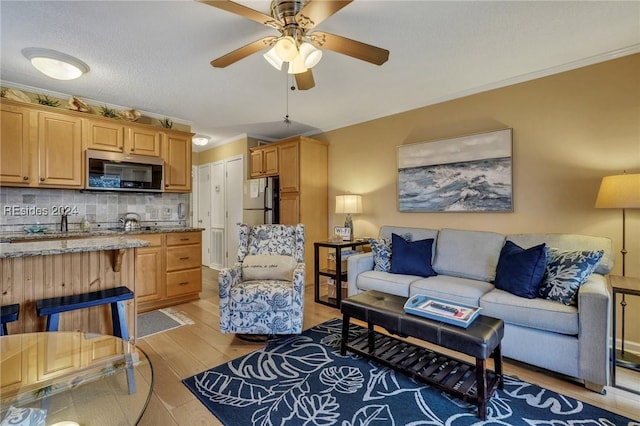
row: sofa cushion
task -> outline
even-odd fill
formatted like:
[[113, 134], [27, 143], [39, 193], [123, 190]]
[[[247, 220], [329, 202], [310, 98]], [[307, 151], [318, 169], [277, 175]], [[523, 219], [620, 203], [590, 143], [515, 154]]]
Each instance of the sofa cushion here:
[[544, 243], [527, 249], [524, 249], [510, 241], [507, 240], [501, 251], [497, 267], [495, 283], [496, 288], [504, 290], [521, 297], [532, 299], [538, 297], [538, 290], [545, 273], [546, 259], [546, 251]]
[[534, 299], [525, 299], [514, 295], [504, 290], [495, 289], [481, 296], [479, 305], [482, 309], [481, 314], [499, 318], [508, 323], [540, 330], [572, 335], [577, 335], [579, 331], [579, 320], [578, 309], [573, 306], [568, 306], [540, 298]]
[[373, 253], [374, 267], [375, 271], [385, 272], [389, 272], [391, 268], [391, 240], [384, 238], [378, 239], [370, 239], [369, 242]]
[[595, 269], [603, 254], [603, 250], [597, 251], [562, 251], [550, 247], [547, 251], [547, 257], [546, 272], [544, 280], [539, 290], [539, 295], [544, 298], [562, 303], [566, 305], [576, 305], [579, 286], [586, 282]]
[[427, 277], [436, 275], [431, 266], [433, 239], [427, 239], [415, 241], [408, 241], [396, 234], [392, 234], [391, 274], [400, 274], [415, 275], [423, 277]]
[[414, 241], [431, 238], [436, 239], [439, 231], [437, 229], [404, 227], [384, 225], [380, 229], [378, 238], [383, 238], [391, 240], [391, 235], [395, 233], [396, 234], [403, 237], [406, 241]]
[[448, 300], [475, 306], [479, 306], [479, 300], [482, 295], [494, 288], [493, 284], [484, 281], [441, 275], [432, 277], [419, 279], [412, 282], [410, 290], [410, 296], [420, 294], [436, 298]]
[[374, 271], [366, 271], [357, 276], [356, 286], [361, 291], [372, 290], [376, 290], [387, 293], [405, 297], [409, 297], [409, 288], [411, 283], [416, 280], [421, 279], [421, 277], [409, 275], [392, 274], [388, 272]]
[[446, 275], [480, 280], [489, 282], [494, 280], [497, 265], [500, 252], [505, 240], [503, 235], [491, 232], [443, 229], [438, 234], [435, 257], [433, 267], [436, 273]]
[[603, 275], [610, 273], [614, 265], [615, 255], [612, 244], [611, 239], [604, 237], [599, 237], [574, 234], [566, 234], [555, 233], [551, 234], [517, 234], [507, 235], [507, 240], [512, 241], [522, 247], [526, 248], [546, 242], [547, 247], [553, 247], [560, 250], [567, 251], [583, 251], [581, 250], [594, 251], [603, 250], [604, 254], [594, 272]]

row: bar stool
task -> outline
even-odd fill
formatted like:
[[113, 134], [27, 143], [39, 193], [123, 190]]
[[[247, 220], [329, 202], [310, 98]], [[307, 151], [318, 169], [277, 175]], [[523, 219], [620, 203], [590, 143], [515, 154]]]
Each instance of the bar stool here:
[[125, 286], [74, 295], [36, 300], [36, 309], [38, 316], [47, 316], [47, 320], [46, 331], [57, 331], [59, 322], [59, 313], [106, 304], [110, 304], [111, 308], [114, 336], [122, 338], [124, 340], [129, 340], [129, 336], [124, 306], [124, 302], [134, 298], [134, 293]]
[[19, 314], [19, 304], [11, 304], [13, 305], [0, 306], [0, 321], [2, 325], [0, 329], [0, 335], [8, 335], [7, 323], [17, 321]]

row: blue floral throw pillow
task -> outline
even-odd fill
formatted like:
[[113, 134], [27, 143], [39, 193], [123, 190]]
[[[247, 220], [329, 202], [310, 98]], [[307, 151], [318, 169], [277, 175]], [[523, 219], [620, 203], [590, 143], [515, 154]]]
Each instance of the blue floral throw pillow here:
[[589, 277], [593, 272], [604, 253], [602, 250], [598, 251], [563, 251], [553, 248], [547, 248], [547, 259], [545, 277], [539, 289], [539, 296], [546, 299], [556, 301], [569, 306], [573, 305], [577, 305], [577, 295], [579, 286], [586, 282]]
[[369, 242], [373, 253], [374, 267], [374, 271], [389, 272], [391, 268], [391, 241], [387, 239], [370, 239]]

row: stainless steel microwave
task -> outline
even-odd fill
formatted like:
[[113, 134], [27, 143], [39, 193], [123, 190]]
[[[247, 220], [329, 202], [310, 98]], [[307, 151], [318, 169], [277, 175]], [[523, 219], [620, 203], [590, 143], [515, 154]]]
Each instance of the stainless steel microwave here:
[[86, 189], [91, 190], [143, 192], [162, 192], [164, 188], [164, 162], [161, 158], [87, 149], [86, 154]]

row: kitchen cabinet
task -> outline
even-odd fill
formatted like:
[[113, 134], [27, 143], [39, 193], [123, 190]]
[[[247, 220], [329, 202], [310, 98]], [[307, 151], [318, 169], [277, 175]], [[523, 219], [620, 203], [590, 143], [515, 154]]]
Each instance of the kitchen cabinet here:
[[280, 188], [281, 192], [298, 192], [300, 189], [299, 182], [300, 178], [299, 155], [299, 142], [284, 143], [280, 148], [280, 157], [282, 165], [280, 176]]
[[138, 303], [158, 300], [162, 297], [161, 290], [164, 272], [163, 255], [163, 234], [141, 234], [134, 237], [149, 242], [149, 246], [136, 249], [136, 272], [135, 276], [136, 288], [135, 295]]
[[313, 282], [315, 268], [313, 255], [314, 251], [313, 241], [327, 241], [328, 227], [328, 144], [308, 137], [297, 136], [275, 143], [279, 150], [280, 204], [280, 223], [287, 224], [303, 223], [305, 227], [305, 250], [306, 278], [307, 282]]
[[2, 142], [0, 149], [0, 183], [4, 186], [63, 188], [82, 188], [83, 183], [82, 142], [82, 118], [56, 112], [52, 107], [48, 109], [26, 106], [21, 103], [3, 99], [0, 119]]
[[154, 245], [136, 249], [136, 300], [138, 304], [138, 312], [144, 312], [163, 307], [170, 306], [198, 299], [202, 288], [201, 264], [202, 260], [201, 232], [179, 232], [150, 235], [146, 234], [135, 235], [131, 237], [145, 239]]
[[192, 134], [183, 132], [172, 132], [166, 131], [164, 135], [163, 159], [165, 160], [165, 192], [190, 192], [192, 179], [191, 174], [191, 140]]
[[161, 153], [161, 148], [162, 132], [153, 128], [126, 126], [124, 152], [132, 154], [160, 157]]
[[31, 180], [30, 161], [30, 111], [25, 108], [4, 104], [1, 105], [0, 116], [1, 130], [0, 139], [2, 142], [0, 145], [0, 184], [11, 186], [17, 184], [23, 186], [29, 185]]
[[101, 119], [92, 119], [86, 119], [85, 134], [84, 138], [85, 142], [85, 148], [106, 151], [119, 152], [123, 152], [124, 148], [124, 135], [125, 137], [124, 125], [113, 120]]
[[37, 166], [38, 186], [43, 187], [83, 188], [82, 137], [82, 122], [80, 118], [52, 112], [38, 112], [37, 142], [38, 152]]
[[84, 188], [85, 150], [90, 149], [162, 157], [165, 162], [165, 192], [190, 192], [192, 187], [191, 166], [191, 141], [192, 133], [178, 130], [164, 129], [144, 124], [130, 123], [54, 107], [25, 103], [2, 98], [0, 102], [1, 108], [0, 122], [2, 141], [0, 148], [0, 185], [21, 187], [74, 188], [80, 189]]
[[278, 146], [266, 146], [251, 149], [250, 156], [250, 178], [257, 178], [273, 176], [278, 175], [279, 169], [279, 151]]
[[92, 118], [86, 120], [84, 140], [86, 148], [107, 151], [118, 152], [159, 157], [161, 153], [161, 141], [162, 133], [160, 130], [141, 125], [126, 125], [113, 120], [105, 119]]

